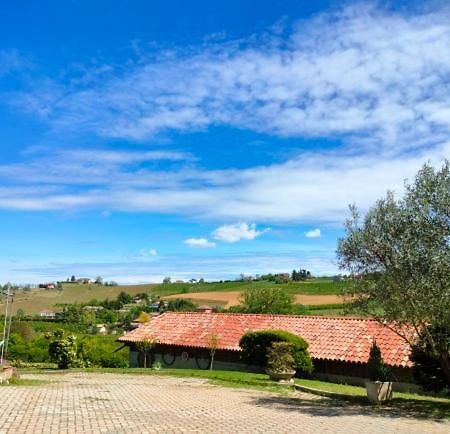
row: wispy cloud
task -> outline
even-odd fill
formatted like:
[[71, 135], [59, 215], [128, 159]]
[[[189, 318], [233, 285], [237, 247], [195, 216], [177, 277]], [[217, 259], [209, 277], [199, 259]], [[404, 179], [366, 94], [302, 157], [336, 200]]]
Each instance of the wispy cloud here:
[[0, 77], [18, 71], [27, 69], [31, 67], [31, 62], [21, 55], [17, 50], [13, 49], [5, 50], [0, 49]]
[[214, 239], [228, 243], [234, 243], [241, 240], [252, 240], [265, 233], [271, 229], [269, 228], [260, 231], [256, 230], [256, 224], [249, 224], [245, 222], [235, 223], [236, 224], [225, 225], [218, 227], [213, 233]]
[[185, 244], [191, 247], [202, 248], [210, 248], [215, 247], [215, 243], [210, 241], [206, 238], [189, 238], [184, 241]]
[[101, 275], [105, 280], [114, 280], [121, 283], [137, 283], [160, 282], [166, 276], [171, 276], [174, 280], [194, 278], [202, 278], [214, 280], [230, 278], [234, 279], [242, 273], [250, 275], [284, 271], [288, 272], [294, 268], [298, 268], [299, 261], [305, 269], [306, 268], [316, 275], [333, 274], [338, 272], [333, 253], [329, 254], [322, 252], [295, 253], [291, 252], [279, 252], [275, 255], [271, 255], [264, 252], [253, 252], [245, 254], [239, 254], [231, 256], [212, 256], [194, 255], [170, 256], [163, 258], [159, 258], [158, 262], [148, 261], [87, 262], [54, 262], [31, 266], [24, 264], [12, 264], [8, 273], [4, 273], [4, 264], [0, 266], [3, 275], [9, 275], [20, 276], [17, 282], [26, 283], [44, 280], [54, 280], [74, 274], [78, 275], [93, 276]]
[[158, 254], [156, 250], [157, 249], [146, 249], [144, 248], [139, 251], [139, 256], [146, 258], [149, 257], [156, 257]]
[[306, 232], [305, 235], [308, 238], [317, 238], [321, 237], [321, 230], [318, 228], [317, 228]]
[[[36, 162], [0, 166], [0, 208], [26, 210], [100, 210], [135, 212], [172, 213], [201, 219], [268, 222], [324, 222], [341, 223], [347, 213], [347, 204], [354, 203], [365, 209], [389, 189], [402, 192], [404, 178], [411, 178], [426, 160], [437, 166], [443, 159], [450, 156], [450, 142], [430, 150], [390, 158], [375, 154], [362, 155], [353, 153], [326, 151], [302, 154], [288, 162], [239, 170], [214, 171], [192, 167], [147, 169], [117, 165], [110, 166], [98, 162], [89, 164], [69, 162], [54, 166]], [[244, 232], [252, 234], [257, 230], [249, 226]]]
[[450, 73], [450, 42], [449, 9], [441, 9], [425, 13], [391, 12], [372, 6], [349, 6], [340, 10], [296, 23], [281, 36], [267, 33], [236, 41], [218, 42], [178, 50], [164, 51], [149, 58], [144, 56], [128, 66], [105, 65], [100, 76], [84, 71], [90, 80], [72, 80], [68, 83], [48, 79], [35, 91], [14, 98], [16, 103], [24, 109], [39, 115], [56, 128], [92, 131], [107, 137], [142, 139], [166, 130], [199, 130], [221, 124], [283, 136], [332, 137], [340, 136], [351, 140], [354, 145], [367, 144], [383, 148], [387, 152], [416, 148], [438, 142], [450, 133], [450, 110], [448, 102], [448, 81]]
[[133, 151], [124, 151], [100, 149], [74, 149], [70, 150], [59, 152], [61, 158], [94, 163], [125, 164], [158, 161], [191, 161], [195, 158], [190, 154], [185, 152], [164, 150], [148, 151], [143, 151], [139, 152]]
[[260, 222], [303, 222], [309, 224], [342, 222], [350, 202], [367, 208], [388, 189], [402, 191], [404, 178], [410, 178], [427, 159], [436, 165], [450, 156], [450, 106], [448, 100], [450, 28], [448, 8], [422, 13], [393, 12], [374, 7], [350, 7], [295, 24], [279, 34], [264, 34], [237, 41], [208, 43], [182, 50], [164, 51], [117, 68], [113, 65], [84, 69], [81, 77], [64, 82], [48, 79], [34, 91], [17, 98], [19, 105], [48, 121], [51, 126], [121, 138], [145, 138], [166, 130], [199, 130], [215, 125], [225, 125], [291, 137], [331, 137], [343, 140], [346, 145], [337, 150], [298, 153], [284, 162], [240, 169], [212, 170], [201, 168], [193, 156], [176, 150], [130, 151], [99, 149], [60, 150], [46, 156], [29, 154], [22, 162], [0, 165], [0, 208], [26, 210], [85, 210], [170, 213], [217, 221]]

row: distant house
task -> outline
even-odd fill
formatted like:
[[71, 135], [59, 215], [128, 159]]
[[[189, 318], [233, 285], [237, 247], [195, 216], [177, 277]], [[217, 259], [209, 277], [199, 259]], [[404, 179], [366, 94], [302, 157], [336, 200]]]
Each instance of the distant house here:
[[40, 318], [51, 319], [55, 319], [57, 315], [56, 312], [49, 310], [43, 310], [39, 312], [38, 315]]
[[98, 334], [105, 335], [107, 334], [107, 329], [105, 325], [103, 324], [97, 324], [96, 326], [97, 332]]
[[367, 374], [367, 361], [374, 338], [381, 350], [385, 363], [391, 366], [394, 374], [399, 381], [412, 382], [411, 374], [410, 347], [400, 336], [391, 329], [371, 319], [361, 318], [288, 315], [244, 314], [192, 312], [166, 312], [141, 325], [118, 339], [130, 347], [130, 366], [140, 366], [140, 357], [134, 344], [148, 338], [156, 342], [153, 354], [154, 360], [160, 362], [164, 366], [208, 369], [209, 362], [208, 338], [214, 334], [218, 339], [214, 365], [215, 369], [240, 370], [251, 370], [255, 368], [247, 366], [241, 361], [239, 342], [245, 332], [270, 329], [281, 329], [303, 337], [309, 344], [309, 352], [313, 360], [315, 368], [314, 375], [320, 378], [338, 378], [360, 383]]
[[82, 309], [86, 311], [96, 312], [104, 309], [104, 307], [102, 306], [93, 306], [87, 305], [89, 306], [84, 306]]
[[54, 282], [50, 282], [48, 283], [43, 283], [39, 284], [39, 288], [44, 289], [54, 289], [56, 288], [56, 284]]
[[93, 279], [87, 278], [80, 278], [76, 279], [76, 282], [80, 284], [90, 284], [94, 282]]
[[197, 307], [196, 310], [198, 312], [209, 313], [216, 312], [217, 310], [216, 308], [205, 304]]

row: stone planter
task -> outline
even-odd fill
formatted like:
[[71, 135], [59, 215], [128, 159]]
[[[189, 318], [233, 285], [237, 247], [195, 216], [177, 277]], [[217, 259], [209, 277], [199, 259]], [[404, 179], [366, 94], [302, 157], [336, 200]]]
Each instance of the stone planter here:
[[7, 385], [11, 379], [14, 378], [19, 378], [17, 371], [14, 367], [8, 366], [3, 366], [5, 367], [0, 366], [0, 383], [1, 385], [4, 381]]
[[295, 370], [291, 370], [291, 371], [278, 372], [274, 371], [267, 371], [268, 374], [271, 380], [282, 382], [290, 383], [293, 382], [293, 378], [296, 372]]
[[367, 396], [370, 402], [377, 404], [388, 401], [392, 398], [392, 382], [368, 381], [366, 384], [366, 388]]

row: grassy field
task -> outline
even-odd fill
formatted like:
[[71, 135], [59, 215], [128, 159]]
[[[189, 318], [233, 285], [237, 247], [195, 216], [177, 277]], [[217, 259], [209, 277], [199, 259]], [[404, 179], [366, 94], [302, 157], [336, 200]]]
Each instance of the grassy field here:
[[237, 291], [241, 292], [251, 288], [275, 287], [284, 289], [293, 294], [329, 295], [334, 294], [339, 294], [346, 283], [344, 282], [336, 282], [331, 279], [312, 279], [308, 281], [300, 282], [292, 282], [284, 284], [276, 284], [266, 281], [248, 281], [250, 282], [237, 281], [218, 283], [220, 282], [190, 284], [188, 283], [176, 283], [156, 285], [152, 290], [155, 294], [163, 296], [176, 294], [210, 292]]
[[[276, 285], [272, 282], [263, 281], [251, 282], [234, 281], [230, 282], [196, 283], [197, 284], [185, 283], [157, 284], [131, 285], [105, 286], [92, 284], [88, 285], [65, 283], [62, 291], [55, 290], [37, 289], [26, 292], [20, 292], [16, 295], [13, 308], [13, 313], [22, 308], [28, 314], [34, 314], [46, 309], [54, 310], [56, 305], [70, 303], [87, 303], [93, 299], [102, 300], [107, 298], [115, 299], [121, 291], [134, 295], [145, 292], [153, 295], [166, 296], [180, 294], [235, 291], [242, 292], [250, 288], [276, 287], [282, 288], [295, 295], [299, 294], [314, 295], [328, 295], [339, 294], [346, 282], [335, 282], [331, 279], [313, 279], [305, 282], [294, 282]], [[4, 312], [4, 306], [0, 303], [0, 313]]]
[[[14, 301], [13, 310], [15, 312], [20, 308], [24, 310], [27, 314], [37, 313], [45, 309], [53, 310], [57, 304], [76, 303], [86, 303], [94, 299], [101, 300], [108, 298], [113, 299], [117, 297], [120, 292], [124, 291], [133, 295], [142, 292], [152, 292], [152, 289], [158, 285], [111, 286], [106, 286], [91, 284], [87, 285], [66, 283], [63, 287], [62, 291], [55, 290], [37, 289], [26, 292], [19, 292], [16, 296]], [[0, 313], [4, 313], [4, 306], [0, 303]]]

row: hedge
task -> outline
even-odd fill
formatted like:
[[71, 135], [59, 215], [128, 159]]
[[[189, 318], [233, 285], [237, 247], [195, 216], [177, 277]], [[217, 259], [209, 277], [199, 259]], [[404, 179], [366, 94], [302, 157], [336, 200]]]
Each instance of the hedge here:
[[261, 330], [263, 331], [248, 332], [244, 334], [239, 343], [242, 350], [241, 358], [248, 364], [263, 367], [267, 367], [267, 353], [273, 342], [290, 342], [293, 346], [293, 356], [295, 363], [295, 368], [298, 374], [304, 374], [311, 373], [313, 369], [312, 361], [307, 350], [308, 344], [303, 338], [283, 330]]

